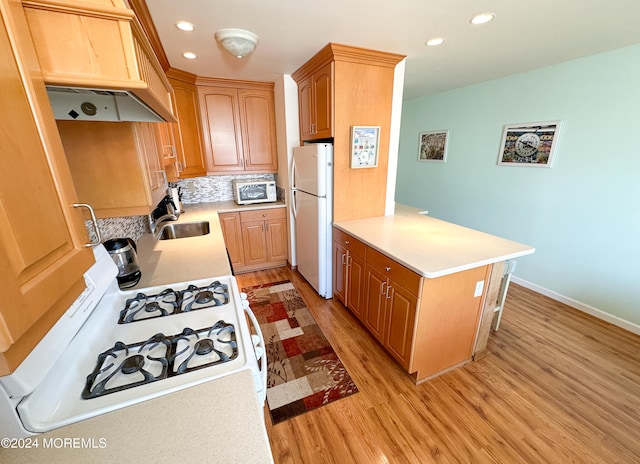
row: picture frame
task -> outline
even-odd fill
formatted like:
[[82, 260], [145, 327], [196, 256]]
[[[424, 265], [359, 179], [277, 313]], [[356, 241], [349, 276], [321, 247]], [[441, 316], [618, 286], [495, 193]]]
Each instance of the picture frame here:
[[520, 166], [548, 168], [552, 167], [553, 157], [557, 143], [561, 120], [505, 125], [503, 131], [498, 160], [498, 165], [505, 166]]
[[446, 163], [449, 134], [449, 130], [439, 130], [435, 131], [425, 131], [419, 133], [418, 154], [418, 161], [423, 162], [433, 162]]
[[378, 166], [378, 161], [380, 126], [352, 126], [351, 137], [351, 150], [350, 165], [351, 169], [370, 168], [374, 168]]

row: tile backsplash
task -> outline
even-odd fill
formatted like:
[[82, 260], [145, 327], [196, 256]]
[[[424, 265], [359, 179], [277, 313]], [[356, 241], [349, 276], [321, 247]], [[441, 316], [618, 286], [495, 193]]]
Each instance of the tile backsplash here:
[[[127, 217], [106, 218], [97, 220], [103, 242], [110, 239], [117, 238], [130, 238], [136, 241], [145, 233], [151, 232], [150, 230], [147, 216], [133, 216]], [[85, 221], [85, 226], [87, 229], [91, 241], [96, 241], [96, 235], [91, 221]]]
[[[232, 181], [236, 179], [241, 180], [253, 179], [268, 180], [275, 180], [275, 174], [252, 174], [246, 175], [211, 176], [183, 179], [176, 183], [181, 190], [183, 204], [190, 204], [233, 200]], [[136, 241], [145, 233], [150, 233], [149, 221], [147, 216], [132, 216], [130, 217], [121, 217], [98, 219], [98, 225], [103, 241], [114, 238], [123, 238], [128, 237]], [[90, 240], [94, 241], [96, 237], [91, 221], [85, 221], [85, 226], [88, 231]], [[284, 195], [284, 191], [278, 187], [278, 198], [281, 199]]]
[[181, 188], [182, 198], [181, 200], [183, 204], [187, 204], [233, 200], [232, 181], [236, 180], [258, 179], [263, 180], [275, 180], [275, 174], [251, 174], [246, 175], [211, 176], [184, 179], [177, 182], [178, 187]]

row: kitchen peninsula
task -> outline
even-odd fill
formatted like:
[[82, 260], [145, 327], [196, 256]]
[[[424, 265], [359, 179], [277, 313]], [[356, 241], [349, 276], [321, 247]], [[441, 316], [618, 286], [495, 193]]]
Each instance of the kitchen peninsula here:
[[534, 253], [533, 247], [477, 231], [430, 217], [416, 208], [396, 204], [395, 215], [334, 222], [334, 295], [350, 309], [369, 331], [418, 383], [466, 363], [485, 349], [506, 261]]

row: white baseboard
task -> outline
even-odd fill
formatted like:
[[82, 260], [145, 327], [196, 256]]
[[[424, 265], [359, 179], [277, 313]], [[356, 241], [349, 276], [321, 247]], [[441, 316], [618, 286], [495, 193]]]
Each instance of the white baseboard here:
[[640, 335], [640, 325], [635, 324], [596, 308], [581, 302], [562, 295], [533, 283], [529, 282], [514, 275], [510, 281], [555, 300], [607, 322], [631, 332]]

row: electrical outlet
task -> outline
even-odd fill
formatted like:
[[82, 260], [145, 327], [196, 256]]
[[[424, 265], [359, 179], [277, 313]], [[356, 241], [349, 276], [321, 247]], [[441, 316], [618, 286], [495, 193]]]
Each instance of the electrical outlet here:
[[478, 281], [475, 286], [474, 297], [478, 297], [482, 296], [484, 285], [484, 281]]
[[190, 193], [194, 193], [195, 191], [195, 186], [194, 182], [190, 182], [192, 181], [188, 182], [187, 183], [187, 189]]

